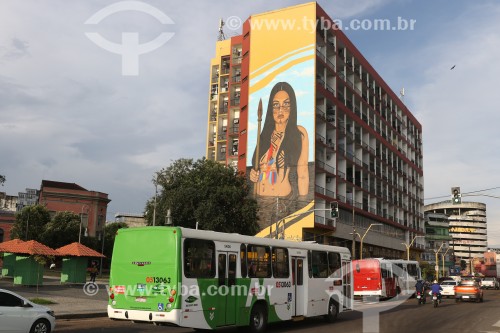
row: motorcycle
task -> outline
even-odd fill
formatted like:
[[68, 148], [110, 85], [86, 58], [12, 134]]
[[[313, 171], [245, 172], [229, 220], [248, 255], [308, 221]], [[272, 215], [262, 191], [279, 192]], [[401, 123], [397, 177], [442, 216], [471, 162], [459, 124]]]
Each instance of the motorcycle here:
[[419, 306], [426, 303], [426, 298], [424, 293], [419, 291], [416, 294], [417, 301]]
[[439, 306], [438, 305], [441, 301], [439, 295], [440, 294], [434, 293], [432, 295], [433, 304], [435, 308]]

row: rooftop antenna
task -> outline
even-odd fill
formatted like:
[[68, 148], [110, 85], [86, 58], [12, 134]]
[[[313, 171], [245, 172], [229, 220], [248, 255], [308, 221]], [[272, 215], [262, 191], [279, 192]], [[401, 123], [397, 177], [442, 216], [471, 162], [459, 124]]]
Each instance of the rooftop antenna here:
[[403, 87], [400, 91], [400, 98], [404, 103], [405, 88]]
[[219, 26], [218, 41], [222, 41], [226, 39], [226, 37], [224, 33], [223, 28], [224, 24], [225, 24], [222, 18], [221, 18], [219, 22]]

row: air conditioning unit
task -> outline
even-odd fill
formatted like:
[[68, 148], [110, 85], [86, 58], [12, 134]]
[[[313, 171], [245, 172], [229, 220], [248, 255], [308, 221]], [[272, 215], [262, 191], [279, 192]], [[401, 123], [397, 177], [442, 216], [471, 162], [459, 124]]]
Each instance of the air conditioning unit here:
[[326, 183], [331, 183], [331, 180], [333, 180], [329, 177], [326, 178]]
[[226, 148], [224, 147], [223, 146], [220, 150], [221, 153], [225, 153], [226, 152]]
[[331, 157], [331, 155], [326, 155], [326, 159], [329, 160], [331, 160], [332, 155]]
[[235, 124], [239, 124], [239, 118], [235, 118], [234, 120], [233, 118], [233, 123]]

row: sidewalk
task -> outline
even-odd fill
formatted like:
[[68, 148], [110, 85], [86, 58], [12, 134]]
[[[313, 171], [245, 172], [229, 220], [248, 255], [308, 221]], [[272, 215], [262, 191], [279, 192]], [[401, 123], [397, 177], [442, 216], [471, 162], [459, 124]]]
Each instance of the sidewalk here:
[[53, 276], [44, 276], [43, 285], [38, 287], [34, 286], [29, 287], [25, 286], [13, 285], [13, 278], [7, 277], [0, 277], [0, 288], [12, 291], [28, 299], [41, 298], [54, 302], [55, 304], [45, 305], [54, 311], [57, 319], [89, 318], [107, 316], [108, 295], [107, 290], [108, 280], [104, 279], [96, 279], [97, 290], [94, 286], [87, 284], [61, 284], [59, 277]]

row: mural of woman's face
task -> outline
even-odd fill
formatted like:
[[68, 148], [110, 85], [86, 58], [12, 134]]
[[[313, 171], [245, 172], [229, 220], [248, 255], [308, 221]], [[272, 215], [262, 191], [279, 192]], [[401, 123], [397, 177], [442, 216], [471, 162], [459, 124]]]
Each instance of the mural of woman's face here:
[[272, 102], [273, 112], [273, 117], [276, 124], [286, 125], [290, 115], [290, 101], [289, 94], [285, 91], [280, 91], [275, 94]]

